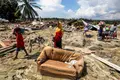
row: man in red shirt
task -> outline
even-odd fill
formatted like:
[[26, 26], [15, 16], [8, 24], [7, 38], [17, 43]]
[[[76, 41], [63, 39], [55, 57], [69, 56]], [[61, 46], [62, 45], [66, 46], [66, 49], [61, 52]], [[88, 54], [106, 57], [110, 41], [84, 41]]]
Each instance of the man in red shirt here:
[[26, 52], [26, 56], [28, 56], [28, 54], [24, 46], [24, 42], [23, 37], [21, 32], [21, 28], [17, 27], [16, 27], [13, 32], [13, 33], [16, 37], [16, 43], [17, 41], [16, 47], [17, 47], [16, 51], [16, 55], [14, 59], [14, 60], [18, 58], [17, 55], [18, 57], [18, 53], [21, 49], [24, 50], [25, 54]]

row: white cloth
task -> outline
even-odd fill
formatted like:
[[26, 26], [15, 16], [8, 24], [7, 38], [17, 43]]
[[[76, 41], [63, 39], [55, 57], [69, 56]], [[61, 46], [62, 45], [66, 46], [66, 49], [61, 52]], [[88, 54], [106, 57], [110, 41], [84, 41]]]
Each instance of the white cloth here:
[[106, 30], [105, 26], [103, 29], [104, 33]]
[[70, 62], [66, 62], [64, 63], [69, 64], [69, 68], [71, 68], [76, 62], [77, 64], [77, 60], [71, 60]]
[[117, 26], [112, 25], [110, 29], [110, 31], [117, 31]]

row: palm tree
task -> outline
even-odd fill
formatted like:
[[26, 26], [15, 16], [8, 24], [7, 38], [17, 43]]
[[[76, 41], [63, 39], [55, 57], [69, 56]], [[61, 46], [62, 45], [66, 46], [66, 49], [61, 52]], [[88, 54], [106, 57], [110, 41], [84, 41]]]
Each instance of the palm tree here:
[[31, 19], [29, 20], [33, 19], [32, 20], [36, 17], [38, 17], [38, 13], [34, 10], [34, 8], [38, 8], [38, 9], [42, 10], [37, 4], [33, 2], [35, 0], [31, 1], [33, 0], [18, 0], [20, 1], [17, 0], [19, 5], [17, 9], [18, 9], [16, 13], [17, 15], [19, 11], [20, 13], [21, 11], [21, 18], [26, 19]]

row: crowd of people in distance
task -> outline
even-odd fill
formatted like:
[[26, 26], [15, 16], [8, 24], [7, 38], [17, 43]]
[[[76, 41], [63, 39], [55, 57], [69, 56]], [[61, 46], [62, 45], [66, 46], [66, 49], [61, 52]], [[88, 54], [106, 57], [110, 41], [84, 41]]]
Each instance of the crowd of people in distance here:
[[99, 23], [98, 36], [98, 40], [111, 39], [113, 39], [117, 38], [117, 23], [114, 23], [114, 24], [110, 26], [106, 26], [105, 24], [106, 23], [102, 21]]
[[101, 21], [100, 21], [98, 25], [94, 25], [90, 25], [87, 23], [86, 25], [85, 23], [83, 35], [87, 36], [85, 35], [88, 35], [86, 33], [91, 29], [91, 26], [93, 27], [94, 26], [95, 26], [96, 30], [98, 30], [98, 40], [103, 40], [107, 39], [105, 40], [112, 39], [117, 39], [117, 25], [116, 21], [113, 25], [109, 26], [106, 26], [105, 22]]

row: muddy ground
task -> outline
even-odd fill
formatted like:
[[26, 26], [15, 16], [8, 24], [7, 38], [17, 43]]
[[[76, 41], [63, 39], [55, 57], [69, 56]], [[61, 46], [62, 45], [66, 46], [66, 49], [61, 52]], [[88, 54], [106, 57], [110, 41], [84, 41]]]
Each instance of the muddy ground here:
[[[42, 49], [46, 46], [53, 46], [52, 38], [53, 38], [54, 33], [55, 29], [53, 28], [50, 28], [42, 30], [37, 30], [33, 32], [30, 32], [26, 31], [24, 35], [25, 40], [25, 44], [26, 48], [30, 55], [30, 58], [25, 58], [24, 55], [25, 55], [23, 51], [20, 52], [17, 60], [13, 60], [14, 55], [15, 57], [15, 52], [10, 53], [0, 58], [0, 80], [52, 80], [69, 80], [67, 79], [59, 78], [47, 76], [43, 76], [38, 72], [37, 71], [37, 66], [35, 60], [39, 55]], [[90, 35], [90, 37], [85, 37], [82, 35], [82, 31], [64, 32], [63, 41], [63, 48], [66, 46], [70, 46], [77, 47], [94, 51], [96, 55], [101, 57], [119, 66], [120, 66], [120, 30], [118, 30], [118, 39], [111, 40], [110, 42], [102, 41], [98, 41], [97, 38], [97, 32], [95, 31], [90, 31], [86, 34]], [[87, 54], [84, 58], [86, 64], [86, 68], [83, 72], [84, 75], [78, 80], [119, 80], [120, 78], [120, 73], [118, 72], [114, 69], [104, 64], [92, 57], [88, 55]], [[30, 54], [29, 49], [29, 39], [34, 39], [34, 35], [35, 36], [39, 36], [43, 37], [45, 41], [39, 45], [37, 44], [39, 43], [34, 43], [32, 44], [33, 46], [32, 51]], [[15, 41], [15, 37], [12, 35], [11, 30], [8, 30], [4, 31], [0, 31], [0, 39], [2, 40], [6, 40], [6, 39]], [[80, 52], [82, 51], [77, 51]], [[31, 37], [32, 35], [33, 37]]]

